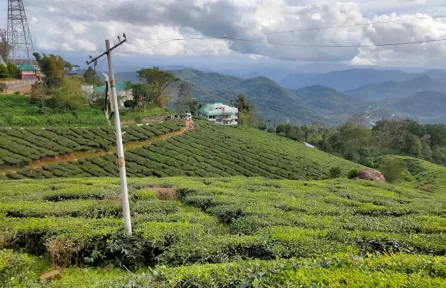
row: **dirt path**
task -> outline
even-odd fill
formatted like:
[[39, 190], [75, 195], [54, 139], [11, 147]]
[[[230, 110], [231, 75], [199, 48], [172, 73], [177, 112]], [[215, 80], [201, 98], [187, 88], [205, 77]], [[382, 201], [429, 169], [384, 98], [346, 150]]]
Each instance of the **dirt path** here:
[[[93, 157], [99, 157], [107, 155], [113, 155], [116, 151], [116, 147], [112, 147], [109, 151], [97, 151], [97, 150], [73, 152], [67, 154], [50, 157], [41, 158], [41, 159], [30, 162], [30, 163], [24, 167], [33, 169], [40, 168], [45, 165], [54, 165], [68, 162], [69, 161], [78, 161], [79, 159], [83, 159]], [[149, 138], [149, 139], [138, 141], [131, 141], [124, 143], [124, 150], [134, 149], [143, 147], [145, 145], [149, 145], [155, 142], [164, 141], [175, 136], [184, 134], [187, 130], [186, 128], [182, 128], [182, 129], [162, 135]], [[9, 173], [15, 174], [17, 167], [12, 168], [8, 168], [1, 171], [0, 174], [5, 175]]]

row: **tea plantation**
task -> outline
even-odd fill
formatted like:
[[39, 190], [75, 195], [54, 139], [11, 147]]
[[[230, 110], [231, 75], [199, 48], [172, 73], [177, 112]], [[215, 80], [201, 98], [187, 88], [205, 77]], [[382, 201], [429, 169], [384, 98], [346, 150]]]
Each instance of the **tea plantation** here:
[[[123, 233], [119, 182], [118, 178], [94, 178], [0, 181], [0, 287], [446, 287], [446, 201], [444, 189], [434, 189], [430, 192], [393, 185], [343, 179], [315, 181], [275, 180], [253, 177], [199, 178], [175, 177], [171, 178], [131, 178], [129, 184], [134, 235], [130, 237]], [[40, 275], [51, 270], [51, 267], [65, 267], [61, 279], [50, 282], [37, 280]], [[437, 171], [446, 169], [438, 166]]]
[[[197, 176], [202, 177], [259, 176], [275, 179], [296, 179], [300, 180], [327, 179], [331, 168], [341, 167], [344, 175], [359, 165], [305, 146], [297, 142], [255, 129], [245, 129], [217, 126], [207, 122], [199, 121], [194, 131], [149, 144], [139, 145], [139, 147], [129, 146], [126, 150], [126, 160], [127, 172], [130, 177], [148, 177]], [[110, 128], [61, 128], [59, 129], [28, 129], [18, 130], [8, 129], [0, 130], [4, 138], [0, 144], [0, 163], [23, 165], [44, 156], [68, 153], [76, 150], [100, 149], [111, 152], [52, 165], [41, 165], [37, 168], [32, 166], [12, 171], [5, 171], [3, 177], [12, 179], [33, 178], [37, 179], [59, 177], [98, 177], [117, 176], [116, 154], [109, 148], [115, 136]], [[151, 126], [133, 126], [125, 128], [125, 141], [141, 140], [179, 129], [183, 122], [174, 120]], [[14, 141], [18, 145], [11, 145]]]

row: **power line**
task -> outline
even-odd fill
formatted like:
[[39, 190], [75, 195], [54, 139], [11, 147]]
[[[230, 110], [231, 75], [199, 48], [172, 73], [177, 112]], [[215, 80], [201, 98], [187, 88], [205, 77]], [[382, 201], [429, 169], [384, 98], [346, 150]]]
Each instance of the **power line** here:
[[425, 40], [402, 42], [374, 44], [347, 45], [303, 45], [299, 44], [279, 43], [259, 41], [240, 38], [223, 36], [224, 37], [200, 37], [182, 38], [172, 39], [150, 46], [141, 48], [134, 51], [119, 53], [122, 54], [131, 54], [139, 52], [148, 49], [154, 48], [171, 42], [178, 41], [203, 40], [228, 40], [258, 44], [277, 46], [293, 47], [302, 48], [371, 48], [376, 47], [399, 46], [420, 44], [446, 41], [446, 38], [438, 39]]
[[[407, 19], [403, 19], [384, 21], [379, 21], [363, 23], [358, 23], [339, 25], [327, 26], [306, 28], [289, 30], [279, 31], [274, 31], [262, 33], [252, 33], [244, 34], [244, 36], [260, 36], [277, 34], [292, 33], [305, 32], [326, 30], [331, 29], [344, 28], [365, 26], [372, 25], [377, 25], [393, 23], [398, 23], [415, 21], [426, 20], [439, 19], [446, 18], [446, 15], [435, 15], [437, 16], [419, 17]], [[140, 38], [138, 39], [151, 40], [170, 40], [165, 38], [151, 38], [153, 39], [145, 38]], [[208, 38], [221, 38], [225, 37], [232, 38], [238, 38], [234, 36], [217, 36]]]

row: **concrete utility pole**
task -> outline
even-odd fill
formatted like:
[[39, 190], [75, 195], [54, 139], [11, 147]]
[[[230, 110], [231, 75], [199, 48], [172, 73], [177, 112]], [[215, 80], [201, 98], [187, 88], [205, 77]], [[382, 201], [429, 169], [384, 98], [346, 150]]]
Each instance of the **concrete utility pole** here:
[[94, 63], [103, 56], [107, 55], [108, 60], [109, 72], [109, 86], [111, 90], [112, 103], [114, 108], [115, 124], [116, 134], [116, 138], [118, 157], [118, 161], [120, 169], [121, 188], [124, 219], [125, 228], [128, 234], [132, 236], [132, 230], [128, 194], [126, 172], [124, 153], [121, 128], [118, 102], [116, 90], [116, 85], [114, 75], [114, 71], [112, 61], [112, 51], [127, 41], [125, 32], [123, 35], [124, 39], [122, 41], [118, 35], [119, 43], [110, 48], [110, 40], [105, 40], [106, 47], [106, 51], [100, 55], [94, 58], [90, 57], [90, 61], [87, 61], [87, 65]]

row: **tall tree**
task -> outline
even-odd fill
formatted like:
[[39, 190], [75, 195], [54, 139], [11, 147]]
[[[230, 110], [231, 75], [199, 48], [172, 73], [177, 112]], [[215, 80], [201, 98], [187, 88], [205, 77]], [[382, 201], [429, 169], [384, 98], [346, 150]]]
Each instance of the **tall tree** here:
[[153, 68], [148, 68], [137, 71], [139, 79], [144, 81], [149, 85], [152, 98], [154, 103], [160, 107], [165, 107], [168, 103], [169, 100], [167, 95], [165, 94], [166, 90], [170, 84], [177, 80], [173, 74], [169, 72], [161, 70], [158, 66]]
[[45, 76], [50, 77], [56, 77], [63, 78], [64, 74], [64, 72], [65, 62], [61, 56], [59, 56], [52, 54], [48, 55], [44, 54], [34, 53], [35, 58], [39, 65], [41, 71]]
[[9, 46], [7, 40], [7, 31], [3, 29], [0, 29], [0, 56], [4, 59], [2, 60], [7, 61], [8, 59], [9, 50]]
[[92, 85], [100, 86], [102, 83], [96, 71], [90, 66], [89, 66], [87, 70], [84, 72], [83, 76], [85, 80], [86, 83]]
[[191, 100], [192, 102], [191, 90], [188, 84], [182, 81], [179, 86], [178, 96], [178, 100], [176, 102], [176, 110], [178, 114], [185, 114], [183, 113], [191, 112], [190, 105]]
[[239, 125], [249, 127], [257, 127], [257, 123], [256, 112], [255, 106], [251, 105], [250, 104], [247, 98], [244, 94], [240, 93], [237, 97], [236, 102], [235, 101], [237, 109], [238, 107], [239, 114], [238, 121]]

